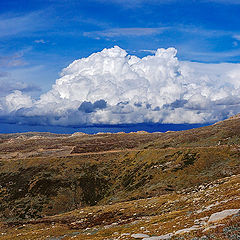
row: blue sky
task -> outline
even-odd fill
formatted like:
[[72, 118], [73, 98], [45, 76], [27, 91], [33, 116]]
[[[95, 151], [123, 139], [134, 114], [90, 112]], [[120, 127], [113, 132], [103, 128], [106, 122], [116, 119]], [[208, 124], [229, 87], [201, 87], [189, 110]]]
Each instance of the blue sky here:
[[[68, 106], [62, 113], [66, 119], [62, 122], [68, 122], [72, 113], [70, 109], [77, 111], [80, 104], [85, 101], [90, 101], [90, 105], [102, 99], [106, 102], [109, 119], [104, 114], [100, 117], [94, 111], [94, 121], [106, 123], [123, 123], [134, 120], [136, 111], [141, 123], [146, 120], [139, 116], [147, 109], [152, 110], [150, 119], [156, 122], [166, 121], [171, 123], [185, 122], [187, 118], [191, 118], [191, 123], [214, 121], [225, 118], [240, 111], [238, 97], [240, 90], [239, 80], [240, 70], [240, 0], [122, 0], [9, 0], [0, 2], [0, 116], [12, 114], [28, 116], [37, 115], [44, 115], [44, 106], [51, 106], [51, 112], [56, 106], [51, 105], [54, 98], [56, 103]], [[76, 59], [86, 58], [93, 53], [99, 52], [106, 48], [111, 48], [117, 45], [123, 50], [115, 48], [99, 55], [102, 59], [102, 63], [112, 61], [113, 66], [117, 66], [118, 61], [127, 61], [120, 67], [128, 66], [130, 75], [126, 75], [126, 86], [118, 79], [116, 87], [108, 91], [115, 91], [119, 94], [129, 96], [124, 98], [117, 97], [110, 105], [111, 94], [106, 95], [103, 89], [108, 89], [106, 75], [101, 75], [102, 86], [97, 89], [88, 89], [88, 85], [83, 82], [90, 77], [84, 73], [71, 72], [71, 76], [66, 84], [53, 86], [61, 71]], [[144, 107], [139, 103], [140, 96], [127, 86], [134, 85], [134, 81], [141, 81], [141, 69], [132, 67], [128, 59], [123, 57], [125, 49], [130, 55], [135, 55], [141, 58], [148, 55], [154, 55], [157, 49], [171, 47], [177, 49], [177, 57], [179, 62], [175, 63], [175, 55], [174, 51], [159, 52], [158, 56], [162, 55], [162, 61], [157, 56], [151, 65], [151, 60], [146, 64], [143, 60], [139, 66], [144, 66], [145, 81], [142, 82], [146, 94]], [[163, 70], [155, 83], [155, 64], [160, 61]], [[80, 116], [82, 122], [93, 121], [86, 112]], [[73, 83], [72, 78], [78, 78], [77, 87], [70, 89], [69, 84]], [[74, 69], [85, 68], [89, 70], [91, 66], [84, 65], [80, 62]], [[98, 83], [98, 75], [94, 75], [93, 79], [88, 83], [93, 85]], [[173, 75], [182, 68], [173, 79], [166, 77], [171, 71]], [[182, 114], [180, 108], [187, 114], [185, 120], [179, 119]], [[96, 90], [100, 94], [98, 98], [89, 96]], [[89, 60], [93, 65], [98, 63], [98, 57]], [[110, 77], [114, 78], [116, 73], [109, 68]], [[160, 108], [162, 112], [162, 118], [156, 116]], [[147, 68], [151, 68], [151, 76], [147, 75]], [[129, 121], [127, 111], [133, 112]], [[158, 83], [159, 88], [159, 92], [154, 92]], [[201, 79], [201, 85], [197, 85], [198, 78]], [[73, 92], [79, 88], [83, 93]], [[135, 94], [134, 96], [126, 95], [126, 92]], [[103, 113], [103, 108], [95, 111]], [[68, 72], [62, 75], [65, 80]], [[120, 114], [115, 120], [116, 111]], [[102, 67], [97, 66], [95, 73]], [[83, 98], [84, 92], [88, 91], [87, 95]], [[194, 68], [194, 75], [192, 72], [189, 68]], [[159, 101], [159, 93], [163, 97]], [[164, 60], [166, 55], [169, 63]], [[128, 76], [134, 77], [128, 81]], [[141, 112], [137, 107], [142, 106]], [[38, 112], [41, 105], [41, 114]], [[86, 84], [80, 89], [81, 84]], [[138, 77], [133, 76], [137, 72]], [[112, 54], [117, 57], [111, 58]]]
[[6, 72], [15, 80], [35, 84], [37, 89], [47, 90], [55, 80], [62, 68], [66, 66], [75, 59], [85, 57], [106, 47], [117, 45], [126, 50], [131, 54], [142, 56], [149, 54], [146, 50], [155, 50], [160, 47], [174, 47], [178, 49], [178, 59], [183, 60], [206, 62], [240, 62], [240, 56], [240, 1], [208, 0], [189, 1], [165, 0], [134, 0], [130, 1], [120, 0], [9, 0], [0, 2], [0, 62], [1, 72]]

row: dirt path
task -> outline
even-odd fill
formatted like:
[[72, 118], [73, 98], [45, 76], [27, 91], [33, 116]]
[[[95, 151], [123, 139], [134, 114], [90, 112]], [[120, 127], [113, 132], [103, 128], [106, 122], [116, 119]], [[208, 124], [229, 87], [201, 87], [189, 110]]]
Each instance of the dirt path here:
[[68, 156], [78, 156], [93, 155], [98, 155], [111, 153], [126, 152], [132, 152], [143, 151], [143, 149], [118, 149], [114, 150], [103, 151], [95, 152], [89, 152], [79, 153], [75, 153], [67, 155]]
[[[147, 149], [138, 149], [134, 148], [132, 149], [121, 149], [111, 150], [95, 152], [89, 152], [79, 153], [75, 153], [67, 155], [68, 156], [79, 156], [94, 155], [98, 155], [112, 153], [129, 152], [134, 152], [143, 151]], [[190, 149], [194, 149], [192, 148], [199, 149], [216, 148], [229, 147], [233, 147], [233, 145], [219, 145], [215, 146], [205, 146], [181, 147], [177, 147], [159, 148], [154, 148], [151, 150], [175, 150]], [[236, 145], [235, 148], [240, 147], [240, 146]]]

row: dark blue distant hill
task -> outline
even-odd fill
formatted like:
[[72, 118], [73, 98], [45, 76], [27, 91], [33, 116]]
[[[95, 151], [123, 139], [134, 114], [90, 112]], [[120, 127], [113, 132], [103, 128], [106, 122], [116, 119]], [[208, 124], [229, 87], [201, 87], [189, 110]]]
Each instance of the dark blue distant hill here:
[[66, 134], [71, 134], [75, 132], [83, 132], [89, 134], [94, 134], [100, 132], [109, 132], [113, 133], [120, 132], [126, 132], [126, 133], [139, 131], [156, 132], [177, 131], [184, 130], [201, 127], [206, 126], [211, 124], [165, 124], [143, 123], [137, 124], [107, 125], [85, 126], [72, 126], [68, 127], [58, 126], [50, 126], [28, 125], [13, 124], [5, 123], [0, 123], [0, 133], [11, 133], [34, 132], [48, 132]]

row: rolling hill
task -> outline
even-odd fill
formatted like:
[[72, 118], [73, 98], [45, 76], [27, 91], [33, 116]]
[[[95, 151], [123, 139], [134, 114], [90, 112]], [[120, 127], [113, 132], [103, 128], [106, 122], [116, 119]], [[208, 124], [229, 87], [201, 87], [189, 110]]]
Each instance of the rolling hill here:
[[239, 239], [240, 179], [240, 115], [236, 116], [210, 126], [183, 131], [160, 133], [149, 133], [145, 132], [112, 134], [108, 133], [102, 133], [91, 135], [80, 133], [70, 135], [64, 134], [38, 133], [0, 134], [0, 239], [137, 239], [202, 239]]

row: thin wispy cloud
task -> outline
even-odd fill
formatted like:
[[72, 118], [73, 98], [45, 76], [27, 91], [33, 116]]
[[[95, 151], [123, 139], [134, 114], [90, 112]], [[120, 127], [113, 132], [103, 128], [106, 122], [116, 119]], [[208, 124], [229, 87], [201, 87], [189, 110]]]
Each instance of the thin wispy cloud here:
[[205, 28], [201, 26], [182, 25], [181, 25], [177, 26], [176, 25], [171, 28], [174, 29], [180, 32], [183, 32], [192, 34], [199, 35], [207, 37], [215, 37], [226, 36], [230, 36], [234, 33], [231, 31], [221, 30], [217, 29]]
[[233, 46], [231, 49], [225, 50], [227, 49], [222, 49], [218, 51], [215, 51], [210, 48], [207, 48], [201, 41], [197, 43], [197, 42], [193, 41], [193, 43], [186, 41], [178, 45], [179, 53], [182, 57], [181, 58], [185, 60], [191, 59], [191, 61], [202, 62], [210, 63], [229, 62], [239, 62], [234, 59], [237, 59], [240, 54], [240, 50], [233, 42]]
[[16, 54], [8, 56], [0, 56], [0, 67], [10, 67], [23, 66], [27, 64], [25, 60], [21, 57], [24, 56], [20, 53], [16, 53]]
[[213, 2], [227, 4], [240, 4], [240, 0], [201, 0], [204, 2]]
[[114, 28], [105, 30], [88, 32], [84, 32], [84, 34], [82, 35], [89, 37], [108, 37], [127, 36], [142, 36], [151, 35], [160, 34], [164, 31], [168, 29], [167, 27], [162, 27], [158, 28]]
[[199, 59], [205, 59], [207, 58], [209, 62], [213, 62], [217, 59], [222, 59], [223, 62], [225, 60], [232, 57], [239, 56], [240, 52], [240, 49], [236, 49], [238, 50], [225, 51], [221, 52], [207, 52], [193, 51], [188, 54], [193, 56], [195, 56], [194, 55], [199, 57]]
[[[94, 0], [97, 2], [111, 4], [117, 4], [121, 6], [121, 7], [128, 8], [141, 7], [145, 5], [161, 5], [177, 3], [188, 3], [191, 1], [183, 0], [130, 0], [132, 1], [124, 0]], [[203, 3], [214, 2], [220, 4], [240, 4], [240, 0], [199, 0], [198, 3]]]
[[26, 60], [24, 59], [24, 55], [32, 50], [32, 47], [26, 47], [28, 48], [24, 48], [11, 54], [5, 55], [0, 55], [0, 67], [5, 68], [11, 67], [24, 66], [27, 64]]
[[179, 1], [181, 0], [130, 0], [132, 1], [124, 0], [96, 0], [94, 1], [105, 3], [113, 3], [122, 5], [127, 8], [127, 7], [140, 6], [143, 4], [165, 4]]
[[84, 32], [83, 35], [89, 37], [106, 37], [127, 36], [137, 36], [141, 37], [142, 36], [160, 34], [168, 30], [170, 32], [176, 32], [195, 35], [198, 36], [207, 37], [211, 38], [212, 37], [216, 38], [217, 37], [222, 37], [227, 36], [232, 37], [235, 39], [240, 40], [240, 34], [237, 34], [232, 31], [215, 29], [208, 28], [208, 29], [201, 26], [187, 25], [180, 24], [178, 25], [171, 25], [160, 27], [150, 27], [152, 28], [144, 27], [120, 28], [110, 28], [102, 30], [88, 32]]
[[239, 41], [240, 41], [240, 34], [238, 35], [233, 35], [233, 38]]
[[[88, 1], [94, 2], [112, 4], [116, 4], [123, 5], [126, 7], [139, 6], [137, 5], [144, 4], [155, 4], [159, 5], [164, 4], [175, 3], [179, 2], [180, 3], [187, 3], [191, 1], [187, 0], [130, 0], [132, 1], [126, 0], [90, 0]], [[200, 0], [197, 2], [214, 2], [219, 3], [236, 4], [240, 4], [240, 0]], [[80, 2], [76, 0], [70, 0], [72, 1], [66, 0], [51, 0], [50, 2], [54, 3], [55, 4], [76, 4]]]
[[38, 44], [46, 44], [47, 42], [45, 40], [41, 39], [33, 41]]
[[19, 34], [26, 34], [31, 32], [35, 32], [41, 30], [42, 30], [47, 27], [46, 21], [42, 17], [43, 12], [39, 11], [37, 12], [33, 12], [23, 15], [14, 16], [10, 15], [0, 15], [0, 37], [10, 37], [16, 36]]
[[142, 49], [138, 51], [140, 52], [144, 52], [154, 54], [156, 53], [156, 50]]

